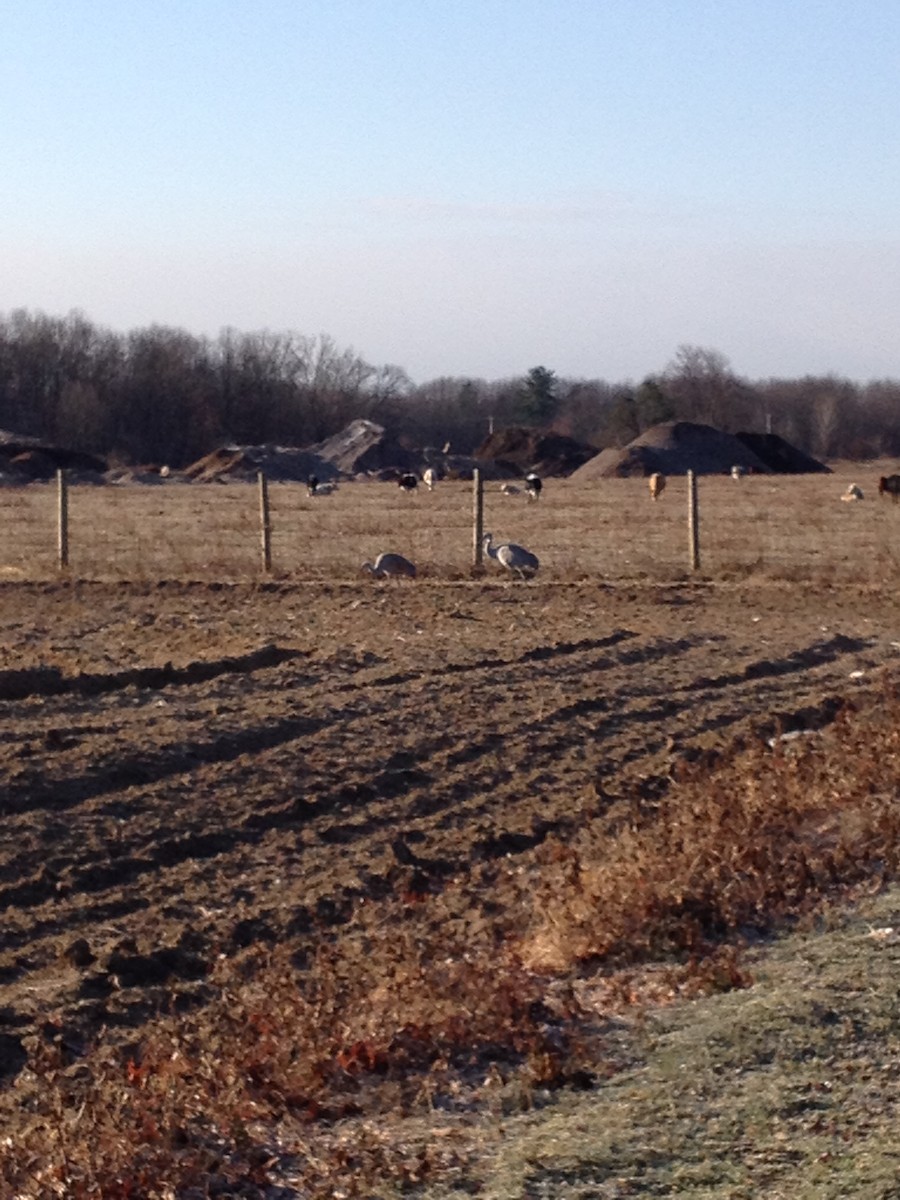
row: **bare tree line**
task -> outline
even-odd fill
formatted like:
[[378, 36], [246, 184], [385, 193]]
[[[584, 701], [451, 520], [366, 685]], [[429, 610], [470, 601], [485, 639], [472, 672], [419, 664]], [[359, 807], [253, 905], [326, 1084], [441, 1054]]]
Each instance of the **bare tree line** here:
[[471, 453], [491, 429], [520, 423], [551, 429], [597, 446], [622, 445], [659, 421], [679, 419], [706, 422], [726, 431], [774, 432], [819, 459], [900, 456], [900, 380], [881, 380], [861, 384], [832, 375], [750, 381], [737, 376], [722, 353], [698, 346], [682, 345], [668, 365], [639, 383], [561, 378], [541, 365], [518, 377], [493, 381], [448, 376], [415, 385], [398, 365], [373, 366], [351, 349], [340, 349], [328, 335], [311, 337], [294, 332], [242, 332], [227, 328], [214, 340], [171, 327], [152, 326], [121, 333], [98, 327], [77, 311], [60, 318], [18, 309], [0, 317], [0, 429], [35, 436], [130, 464], [155, 462], [183, 466], [224, 443], [308, 445], [330, 436], [359, 416], [375, 420], [412, 445], [451, 446], [457, 453]]

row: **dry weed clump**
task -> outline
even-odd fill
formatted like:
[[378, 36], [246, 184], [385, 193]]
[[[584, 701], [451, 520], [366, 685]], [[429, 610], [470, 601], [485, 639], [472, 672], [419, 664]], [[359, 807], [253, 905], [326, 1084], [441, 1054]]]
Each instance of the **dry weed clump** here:
[[0, 1183], [10, 1197], [85, 1200], [192, 1200], [219, 1195], [267, 1198], [288, 1170], [297, 1196], [363, 1195], [467, 1178], [467, 1148], [437, 1139], [415, 1146], [389, 1134], [390, 1118], [438, 1112], [465, 1120], [528, 1108], [562, 1085], [584, 1086], [625, 1066], [622, 1048], [596, 1033], [597, 1003], [584, 1008], [586, 968], [598, 965], [591, 995], [606, 1011], [747, 985], [738, 947], [741, 939], [808, 912], [826, 897], [895, 877], [900, 859], [900, 693], [889, 687], [859, 710], [847, 706], [825, 733], [730, 748], [715, 761], [703, 757], [654, 798], [613, 803], [571, 844], [548, 839], [527, 868], [492, 869], [489, 920], [476, 887], [451, 881], [421, 896], [401, 886], [386, 898], [358, 903], [347, 922], [313, 942], [305, 960], [286, 946], [216, 960], [210, 976], [217, 998], [201, 1010], [158, 1018], [133, 1044], [74, 1055], [55, 1042], [42, 1043], [30, 1057], [19, 1122], [0, 1144]]
[[863, 713], [846, 706], [828, 732], [735, 747], [712, 772], [702, 763], [653, 804], [618, 802], [575, 845], [546, 849], [535, 895], [535, 920], [522, 945], [522, 961], [533, 968], [559, 970], [577, 961], [630, 962], [670, 958], [706, 963], [708, 950], [733, 935], [754, 935], [802, 914], [836, 889], [846, 889], [864, 880], [884, 880], [896, 875], [900, 852], [900, 696], [889, 686]]
[[416, 919], [404, 922], [410, 904], [399, 901], [378, 913], [363, 908], [338, 941], [323, 946], [305, 969], [297, 971], [286, 948], [250, 955], [239, 965], [220, 959], [215, 972], [219, 998], [200, 1013], [159, 1019], [140, 1041], [118, 1053], [97, 1051], [68, 1068], [63, 1051], [45, 1047], [32, 1059], [28, 1116], [16, 1137], [0, 1149], [0, 1178], [21, 1197], [62, 1196], [122, 1200], [126, 1197], [187, 1196], [213, 1179], [223, 1195], [258, 1195], [284, 1157], [271, 1147], [273, 1129], [288, 1126], [310, 1150], [292, 1169], [309, 1196], [331, 1196], [388, 1178], [403, 1184], [464, 1168], [465, 1157], [439, 1144], [428, 1151], [397, 1146], [362, 1132], [349, 1142], [330, 1133], [340, 1120], [441, 1110], [469, 1115], [501, 1103], [528, 1107], [534, 1090], [555, 1087], [573, 1078], [564, 1030], [541, 1003], [543, 988], [512, 961], [490, 963], [486, 944], [477, 949], [457, 939], [430, 937]]

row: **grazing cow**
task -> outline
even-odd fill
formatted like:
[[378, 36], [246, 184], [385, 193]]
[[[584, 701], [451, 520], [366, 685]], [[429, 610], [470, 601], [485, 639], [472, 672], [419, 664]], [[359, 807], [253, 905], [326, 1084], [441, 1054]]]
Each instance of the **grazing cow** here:
[[542, 481], [534, 472], [530, 472], [525, 479], [525, 488], [529, 501], [535, 501], [539, 500], [541, 495], [543, 486]]
[[522, 489], [511, 483], [503, 483], [499, 489], [502, 495], [519, 495]]
[[654, 472], [649, 478], [648, 482], [650, 495], [653, 500], [657, 500], [664, 490], [666, 485], [666, 479], [665, 475], [659, 472]]
[[423, 473], [422, 478], [429, 492], [433, 491], [438, 479], [437, 471], [433, 467], [428, 467]]
[[893, 501], [895, 504], [900, 496], [900, 475], [896, 474], [880, 478], [878, 488], [879, 495], [891, 495]]
[[314, 496], [319, 486], [319, 478], [314, 474], [312, 474], [308, 477], [307, 484], [308, 496]]
[[398, 479], [398, 486], [408, 494], [412, 494], [416, 489], [418, 485], [418, 478], [413, 472], [403, 472]]

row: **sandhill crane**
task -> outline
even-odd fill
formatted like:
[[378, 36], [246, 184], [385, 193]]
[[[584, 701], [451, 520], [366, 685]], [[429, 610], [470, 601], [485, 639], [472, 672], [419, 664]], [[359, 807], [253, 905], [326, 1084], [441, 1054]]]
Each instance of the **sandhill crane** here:
[[525, 488], [529, 501], [536, 501], [540, 499], [543, 486], [542, 480], [534, 472], [530, 472], [525, 479]]
[[416, 568], [413, 563], [400, 554], [388, 552], [379, 554], [373, 563], [368, 561], [363, 563], [361, 569], [366, 570], [377, 578], [392, 577], [399, 577], [416, 578]]
[[492, 533], [484, 533], [483, 548], [485, 554], [513, 573], [518, 574], [520, 578], [526, 578], [534, 574], [539, 569], [539, 561], [536, 555], [519, 545], [512, 543], [504, 543], [495, 547], [492, 543]]

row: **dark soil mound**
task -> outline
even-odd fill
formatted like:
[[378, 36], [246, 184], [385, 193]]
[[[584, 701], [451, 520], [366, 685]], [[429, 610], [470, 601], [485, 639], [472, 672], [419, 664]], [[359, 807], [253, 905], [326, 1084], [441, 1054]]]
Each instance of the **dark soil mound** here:
[[313, 473], [323, 482], [336, 478], [339, 472], [313, 452], [292, 447], [262, 445], [219, 448], [185, 469], [181, 476], [196, 482], [213, 482], [231, 480], [253, 481], [261, 471], [272, 482], [305, 482]]
[[596, 447], [585, 444], [564, 435], [520, 427], [511, 427], [491, 434], [475, 452], [475, 459], [488, 462], [515, 475], [522, 475], [533, 470], [541, 476], [569, 476], [598, 454]]
[[698, 474], [720, 474], [729, 472], [735, 464], [756, 473], [767, 473], [770, 469], [765, 462], [733, 435], [722, 432], [710, 426], [688, 422], [669, 422], [652, 427], [622, 449], [609, 448], [603, 451], [578, 470], [573, 477], [582, 481], [611, 477], [648, 476], [658, 471], [666, 475], [682, 475], [691, 470]]
[[792, 445], [777, 435], [769, 434], [739, 432], [735, 436], [740, 442], [765, 463], [771, 472], [783, 474], [830, 473], [830, 468]]
[[46, 443], [36, 438], [19, 436], [0, 430], [0, 472], [18, 482], [45, 481], [52, 478], [59, 469], [91, 476], [97, 476], [107, 471], [107, 463], [96, 455]]
[[309, 452], [315, 454], [345, 476], [387, 473], [410, 470], [419, 472], [422, 466], [422, 452], [389, 435], [383, 426], [365, 419], [358, 419], [330, 438], [307, 448]]

